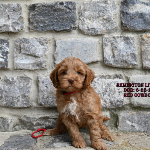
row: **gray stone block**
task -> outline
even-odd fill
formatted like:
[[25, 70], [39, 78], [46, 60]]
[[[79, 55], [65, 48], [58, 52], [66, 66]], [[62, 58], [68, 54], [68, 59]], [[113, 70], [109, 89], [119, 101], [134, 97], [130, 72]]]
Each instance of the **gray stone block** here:
[[123, 131], [138, 132], [144, 132], [148, 134], [150, 134], [150, 112], [121, 112], [119, 115], [119, 121], [118, 130]]
[[16, 131], [21, 129], [19, 123], [18, 117], [15, 117], [9, 114], [9, 116], [3, 115], [1, 113], [0, 120], [0, 132], [11, 132], [9, 131], [13, 132], [11, 131]]
[[0, 106], [11, 107], [29, 107], [31, 106], [30, 101], [31, 84], [31, 79], [29, 77], [21, 76], [19, 77], [3, 77], [0, 81]]
[[38, 103], [43, 106], [46, 107], [57, 107], [56, 100], [56, 90], [53, 85], [51, 79], [50, 81], [50, 77], [38, 77], [39, 93]]
[[150, 30], [150, 3], [139, 1], [141, 0], [123, 0], [121, 3], [121, 15], [122, 29], [127, 30], [133, 31], [137, 31]]
[[105, 79], [123, 79], [123, 78], [122, 74], [105, 74], [103, 75], [95, 75], [100, 77], [98, 78]]
[[[139, 107], [150, 108], [150, 97], [149, 99], [150, 95], [150, 92], [148, 92], [150, 89], [150, 87], [149, 87], [145, 87], [145, 84], [146, 82], [146, 86], [148, 86], [148, 83], [150, 83], [150, 75], [136, 75], [129, 77], [129, 82], [132, 83], [144, 83], [143, 86], [144, 87], [132, 87], [130, 88], [134, 89], [135, 92], [133, 92], [132, 91], [133, 97], [131, 97], [131, 103], [132, 103], [134, 107]], [[141, 93], [145, 94], [144, 93], [148, 95], [147, 96], [147, 97], [138, 96], [138, 94], [143, 94]], [[148, 91], [144, 92], [144, 88], [147, 88], [145, 89]], [[134, 94], [136, 93], [137, 95]], [[143, 88], [143, 92], [142, 91]]]
[[9, 131], [9, 126], [10, 120], [8, 118], [4, 117], [0, 117], [0, 132], [4, 132]]
[[142, 56], [143, 68], [148, 69], [150, 69], [150, 35], [143, 35], [141, 38], [141, 48]]
[[56, 148], [56, 149], [61, 147], [65, 147], [72, 146], [72, 140], [69, 134], [70, 133], [66, 133], [66, 134], [59, 135], [49, 136], [45, 136], [43, 137], [44, 139], [39, 147], [40, 149], [47, 148]]
[[25, 115], [20, 118], [20, 124], [22, 129], [35, 130], [39, 129], [40, 128], [44, 128], [48, 129], [53, 128], [57, 125], [56, 124], [58, 116], [57, 114], [54, 116], [53, 117], [50, 113], [49, 115], [41, 116], [43, 115], [35, 116], [29, 116]]
[[77, 3], [69, 1], [71, 2], [61, 2], [45, 3], [41, 3], [33, 4], [29, 6], [29, 24], [30, 30], [37, 30], [41, 32], [46, 31], [52, 31], [50, 30], [59, 31], [64, 31], [62, 30], [70, 31], [76, 28], [76, 4]]
[[15, 69], [25, 69], [29, 70], [42, 69], [46, 69], [46, 59], [47, 61], [46, 55], [49, 50], [49, 40], [46, 38], [30, 38], [32, 39], [25, 38], [21, 38], [23, 39], [18, 39], [15, 41], [14, 56], [14, 65]]
[[29, 150], [33, 149], [36, 144], [36, 141], [38, 141], [30, 136], [32, 135], [15, 135], [10, 137], [4, 142], [4, 143], [1, 147], [0, 145], [0, 150], [26, 150], [24, 149], [28, 150], [31, 149]]
[[81, 8], [79, 16], [79, 29], [85, 34], [94, 35], [103, 34], [111, 32], [114, 32], [117, 28], [117, 20], [116, 22], [117, 15], [117, 11], [116, 5], [114, 2], [114, 1], [109, 0], [105, 0], [97, 1], [94, 0], [90, 1], [85, 1], [81, 6]]
[[0, 22], [0, 32], [17, 32], [21, 31], [24, 27], [24, 24], [22, 14], [22, 9], [20, 4], [0, 4], [0, 19], [1, 17]]
[[122, 79], [114, 78], [114, 75], [112, 78], [108, 79], [105, 79], [107, 78], [101, 76], [101, 75], [99, 76], [97, 75], [92, 83], [92, 85], [93, 87], [100, 97], [101, 98], [102, 108], [118, 108], [123, 106], [124, 104], [124, 97], [123, 88], [121, 87], [116, 87], [117, 83], [124, 83], [124, 80]]
[[104, 63], [109, 66], [125, 68], [132, 68], [137, 65], [137, 54], [135, 46], [135, 40], [133, 36], [115, 36], [111, 37], [104, 37], [103, 39], [103, 43], [104, 59]]
[[99, 41], [97, 39], [87, 38], [78, 39], [70, 38], [72, 39], [62, 40], [57, 40], [56, 43], [55, 61], [56, 65], [57, 64], [61, 62], [61, 61], [67, 57], [76, 57], [80, 59], [85, 63], [89, 63], [98, 61], [100, 60], [98, 52], [98, 47]]
[[3, 69], [8, 68], [8, 60], [9, 48], [9, 44], [8, 40], [2, 39], [0, 39], [0, 70], [2, 68]]

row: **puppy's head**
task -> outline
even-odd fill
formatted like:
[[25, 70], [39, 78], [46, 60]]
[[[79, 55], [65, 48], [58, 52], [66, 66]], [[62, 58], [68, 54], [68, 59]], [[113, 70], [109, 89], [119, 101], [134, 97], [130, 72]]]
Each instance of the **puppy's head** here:
[[62, 63], [57, 64], [55, 68], [50, 75], [50, 77], [53, 83], [54, 87], [59, 88], [67, 92], [73, 92], [83, 88], [85, 88], [90, 85], [90, 84], [93, 80], [95, 76], [93, 71], [87, 67], [87, 65], [82, 62], [79, 58], [72, 57], [68, 57], [61, 62]]

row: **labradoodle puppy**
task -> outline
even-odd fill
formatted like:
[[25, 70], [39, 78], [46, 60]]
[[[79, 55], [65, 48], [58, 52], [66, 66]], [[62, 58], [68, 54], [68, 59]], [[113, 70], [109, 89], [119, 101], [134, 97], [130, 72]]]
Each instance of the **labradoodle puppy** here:
[[51, 135], [62, 134], [68, 131], [73, 141], [72, 145], [78, 148], [82, 148], [86, 147], [86, 143], [79, 131], [79, 127], [88, 127], [90, 135], [91, 145], [94, 148], [98, 150], [106, 150], [107, 148], [103, 142], [102, 142], [101, 138], [112, 141], [114, 140], [114, 136], [110, 134], [108, 129], [102, 122], [110, 119], [102, 115], [101, 108], [101, 102], [100, 98], [93, 88], [90, 85], [94, 78], [94, 72], [90, 69], [80, 59], [72, 57], [68, 57], [61, 62], [61, 63], [57, 64], [55, 68], [50, 75], [52, 81], [54, 86], [57, 90], [56, 95], [57, 108], [59, 112], [58, 122], [55, 128], [46, 130], [44, 135]]

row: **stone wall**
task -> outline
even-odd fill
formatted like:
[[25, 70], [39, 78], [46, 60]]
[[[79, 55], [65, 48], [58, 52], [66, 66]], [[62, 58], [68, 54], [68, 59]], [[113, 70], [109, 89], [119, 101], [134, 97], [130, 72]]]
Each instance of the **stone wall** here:
[[[150, 0], [97, 0], [89, 1], [91, 0], [82, 1], [84, 0], [65, 1], [59, 2], [55, 0], [0, 0], [0, 131], [5, 132], [14, 131], [24, 129], [35, 130], [38, 128], [53, 128], [56, 123], [58, 115], [55, 99], [55, 90], [49, 78], [49, 75], [57, 63], [69, 56], [77, 57], [87, 64], [95, 72], [96, 76], [92, 84], [102, 101], [102, 108], [104, 114], [112, 119], [106, 123], [109, 128], [122, 131], [138, 131], [150, 134], [150, 83], [150, 51]], [[136, 85], [132, 88], [135, 92], [130, 93], [124, 92], [124, 88], [116, 85], [119, 83], [142, 83], [146, 86], [141, 87]], [[135, 93], [138, 94], [130, 98], [129, 96]], [[139, 97], [138, 93], [144, 93]], [[146, 88], [147, 91], [142, 91]]]

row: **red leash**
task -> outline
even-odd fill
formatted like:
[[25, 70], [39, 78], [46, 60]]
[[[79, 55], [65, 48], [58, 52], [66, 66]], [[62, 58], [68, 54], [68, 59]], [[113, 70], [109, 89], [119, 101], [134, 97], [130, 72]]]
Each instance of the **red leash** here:
[[[34, 138], [37, 138], [43, 136], [43, 135], [46, 130], [47, 129], [42, 128], [44, 129], [38, 129], [37, 131], [33, 132], [31, 136]], [[40, 135], [36, 136], [33, 135], [36, 133], [41, 131], [42, 131], [44, 132]]]

